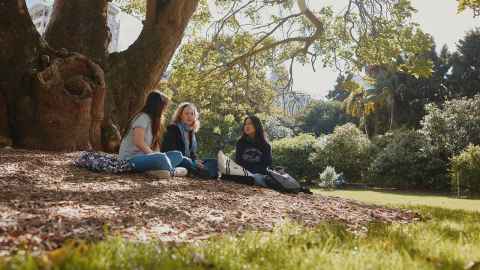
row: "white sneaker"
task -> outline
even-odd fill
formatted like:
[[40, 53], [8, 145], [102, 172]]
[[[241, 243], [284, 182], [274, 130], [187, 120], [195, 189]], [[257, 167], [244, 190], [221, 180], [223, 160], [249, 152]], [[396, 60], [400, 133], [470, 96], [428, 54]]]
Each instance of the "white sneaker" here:
[[160, 178], [162, 178], [166, 179], [171, 177], [171, 174], [169, 170], [154, 170], [150, 171], [147, 171], [146, 173], [153, 176]]
[[177, 177], [183, 177], [187, 176], [188, 172], [188, 170], [186, 168], [182, 167], [176, 167], [174, 172], [174, 176]]

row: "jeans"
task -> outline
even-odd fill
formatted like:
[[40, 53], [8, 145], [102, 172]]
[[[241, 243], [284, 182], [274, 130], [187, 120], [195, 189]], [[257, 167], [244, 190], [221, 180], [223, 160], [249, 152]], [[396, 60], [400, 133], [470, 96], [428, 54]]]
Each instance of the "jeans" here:
[[[204, 159], [202, 161], [205, 168], [207, 170], [210, 177], [214, 178], [218, 177], [218, 163], [216, 159]], [[191, 172], [196, 170], [197, 168], [193, 161], [190, 158], [184, 157], [179, 166], [184, 167], [189, 171]]]
[[267, 187], [267, 185], [265, 181], [266, 175], [260, 174], [256, 173], [258, 174], [254, 174], [253, 177], [255, 181], [255, 185], [261, 186], [263, 187]]
[[128, 160], [132, 166], [135, 172], [142, 172], [156, 170], [167, 170], [171, 172], [183, 162], [185, 158], [180, 151], [170, 151], [165, 153], [159, 152], [154, 152], [154, 153], [135, 156]]

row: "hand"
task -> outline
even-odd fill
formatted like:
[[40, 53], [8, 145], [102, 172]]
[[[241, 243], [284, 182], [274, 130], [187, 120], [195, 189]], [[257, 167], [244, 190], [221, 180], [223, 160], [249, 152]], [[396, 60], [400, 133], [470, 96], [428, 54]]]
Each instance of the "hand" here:
[[200, 160], [196, 160], [196, 166], [201, 169], [204, 169], [205, 167], [204, 163], [202, 163], [204, 162]]

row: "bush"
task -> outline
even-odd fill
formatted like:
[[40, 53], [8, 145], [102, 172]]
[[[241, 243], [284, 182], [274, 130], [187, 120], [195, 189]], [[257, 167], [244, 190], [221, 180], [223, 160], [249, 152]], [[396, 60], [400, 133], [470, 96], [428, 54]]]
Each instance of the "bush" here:
[[349, 123], [342, 126], [336, 127], [332, 134], [321, 136], [315, 146], [315, 150], [310, 157], [310, 161], [314, 164], [318, 171], [322, 171], [328, 166], [332, 166], [343, 173], [347, 181], [352, 182], [357, 182], [361, 180], [368, 167], [371, 148], [371, 144], [367, 136], [362, 133], [354, 124]]
[[309, 156], [313, 151], [313, 146], [317, 140], [313, 135], [307, 134], [301, 134], [295, 137], [281, 139], [272, 142], [272, 147], [273, 165], [284, 167], [288, 173], [299, 180], [304, 179], [312, 179], [318, 177], [318, 172], [316, 172], [312, 169], [312, 165], [309, 161]]
[[[382, 186], [390, 186], [406, 188], [417, 187], [440, 189], [444, 189], [448, 187], [448, 180], [446, 176], [446, 165], [440, 158], [435, 156], [426, 142], [425, 136], [417, 131], [411, 130], [409, 131], [398, 131], [394, 133], [390, 143], [383, 147], [377, 146], [381, 149], [369, 167], [368, 179], [370, 183]], [[382, 145], [384, 141], [381, 140]]]
[[274, 140], [281, 139], [289, 137], [292, 137], [294, 134], [293, 130], [284, 123], [284, 120], [277, 116], [266, 116], [263, 120], [265, 132], [268, 134], [269, 139]]
[[451, 160], [450, 175], [451, 176], [452, 190], [459, 195], [466, 192], [469, 193], [480, 193], [480, 146], [469, 145], [465, 150], [458, 155], [454, 156]]
[[426, 106], [427, 113], [422, 121], [422, 127], [421, 131], [432, 146], [434, 151], [438, 152], [446, 162], [454, 155], [458, 154], [466, 148], [470, 144], [480, 145], [480, 94], [470, 99], [464, 98], [445, 102], [442, 109], [432, 104]]
[[337, 174], [334, 168], [330, 166], [327, 166], [323, 172], [319, 175], [319, 181], [321, 186], [327, 188], [334, 188], [338, 185], [336, 184], [342, 184], [338, 181], [342, 178], [342, 174]]

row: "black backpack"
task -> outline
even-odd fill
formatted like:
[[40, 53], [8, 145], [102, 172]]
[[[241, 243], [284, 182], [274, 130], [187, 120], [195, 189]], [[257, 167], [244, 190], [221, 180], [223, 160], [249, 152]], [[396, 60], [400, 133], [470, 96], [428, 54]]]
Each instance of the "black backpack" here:
[[294, 193], [294, 194], [298, 193], [302, 190], [302, 186], [291, 176], [287, 173], [275, 171], [270, 169], [267, 169], [268, 174], [265, 179], [265, 181], [268, 187], [277, 191], [284, 193]]

